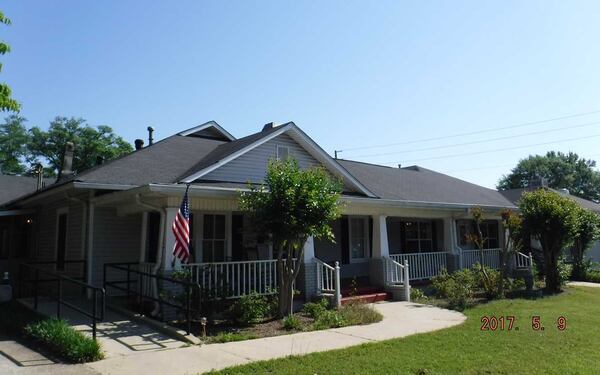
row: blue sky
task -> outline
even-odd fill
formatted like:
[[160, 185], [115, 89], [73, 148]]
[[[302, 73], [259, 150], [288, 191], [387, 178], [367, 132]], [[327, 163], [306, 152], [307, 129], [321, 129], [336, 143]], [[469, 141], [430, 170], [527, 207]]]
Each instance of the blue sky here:
[[259, 1], [29, 1], [4, 2], [2, 9], [14, 25], [2, 28], [1, 38], [11, 43], [13, 51], [2, 59], [4, 66], [0, 79], [10, 84], [30, 125], [46, 126], [55, 115], [83, 117], [92, 125], [108, 124], [129, 141], [146, 137], [146, 126], [153, 125], [158, 139], [212, 119], [239, 137], [255, 132], [266, 122], [294, 121], [327, 151], [440, 138], [432, 141], [341, 152], [340, 157], [390, 165], [417, 164], [490, 187], [522, 157], [551, 150], [574, 151], [585, 157], [600, 159], [600, 113], [490, 132], [446, 138], [455, 135], [600, 110], [600, 2], [565, 1], [415, 1], [341, 2]]

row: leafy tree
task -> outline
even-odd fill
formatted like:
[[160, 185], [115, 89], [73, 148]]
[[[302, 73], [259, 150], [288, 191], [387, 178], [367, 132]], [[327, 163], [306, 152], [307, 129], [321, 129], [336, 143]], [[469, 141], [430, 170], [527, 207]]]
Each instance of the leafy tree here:
[[56, 117], [50, 124], [49, 130], [45, 131], [36, 126], [30, 129], [31, 139], [29, 145], [29, 153], [36, 164], [40, 157], [49, 163], [49, 170], [54, 173], [60, 170], [66, 142], [73, 142], [75, 146], [73, 165], [73, 171], [77, 173], [94, 166], [99, 157], [105, 160], [113, 159], [122, 155], [129, 153], [133, 150], [130, 144], [115, 134], [109, 126], [101, 125], [96, 128], [90, 127], [84, 119], [76, 118]]
[[566, 153], [550, 151], [544, 156], [539, 155], [531, 156], [525, 159], [520, 160], [517, 166], [512, 169], [511, 173], [502, 177], [497, 186], [499, 190], [527, 187], [532, 179], [539, 177], [547, 179], [549, 187], [558, 189], [565, 188], [571, 193], [575, 195], [589, 200], [600, 201], [600, 172], [595, 169], [597, 163], [593, 160], [588, 160], [580, 157], [575, 153], [570, 152]]
[[[20, 109], [20, 105], [17, 101], [12, 98], [12, 92], [9, 86], [5, 83], [0, 83], [0, 111], [9, 111], [18, 112]], [[10, 47], [7, 43], [0, 41], [0, 56], [10, 52]], [[7, 17], [0, 10], [0, 23], [6, 25], [10, 25], [11, 23], [10, 19]], [[2, 64], [0, 62], [0, 72], [2, 68]]]
[[17, 115], [11, 115], [6, 117], [4, 123], [0, 124], [0, 173], [7, 174], [23, 174], [28, 170], [24, 163], [27, 154], [27, 147], [29, 140], [29, 135], [24, 124], [26, 119]]
[[584, 258], [585, 252], [590, 248], [591, 244], [600, 238], [600, 216], [592, 211], [580, 207], [578, 215], [579, 216], [579, 220], [575, 236], [575, 240], [571, 248], [571, 252], [573, 259], [573, 267], [571, 277], [577, 280], [586, 280], [586, 267]]
[[303, 256], [303, 247], [308, 237], [321, 238], [333, 240], [333, 233], [330, 223], [341, 215], [339, 199], [342, 185], [331, 178], [323, 168], [314, 168], [306, 170], [300, 170], [296, 161], [292, 159], [283, 161], [270, 161], [264, 185], [258, 187], [250, 185], [250, 191], [242, 193], [240, 199], [240, 208], [248, 215], [257, 231], [271, 236], [277, 257], [279, 296], [279, 313], [281, 317], [292, 313], [293, 293], [293, 286], [300, 269]]
[[[485, 268], [484, 263], [484, 251], [485, 245], [488, 239], [484, 237], [482, 232], [481, 225], [483, 221], [483, 209], [479, 207], [475, 207], [471, 209], [471, 214], [473, 218], [474, 222], [475, 229], [475, 233], [471, 233], [467, 234], [467, 240], [474, 243], [477, 247], [479, 251], [479, 262], [480, 270], [482, 277], [484, 288], [487, 292], [493, 290], [491, 285], [492, 281]], [[488, 297], [492, 297], [489, 294]]]
[[534, 191], [524, 193], [520, 200], [519, 205], [524, 225], [532, 236], [540, 241], [543, 253], [546, 284], [546, 289], [553, 293], [559, 292], [561, 287], [561, 278], [558, 267], [558, 260], [562, 250], [572, 244], [577, 234], [580, 218], [580, 206], [572, 200], [549, 190], [539, 189]]
[[[502, 280], [508, 280], [508, 265], [510, 256], [521, 250], [522, 246], [522, 218], [513, 211], [507, 209], [501, 212], [502, 224], [504, 231], [504, 245], [501, 251], [500, 258], [500, 271]], [[502, 282], [498, 284], [498, 295], [502, 297], [505, 292], [504, 288], [505, 284]]]

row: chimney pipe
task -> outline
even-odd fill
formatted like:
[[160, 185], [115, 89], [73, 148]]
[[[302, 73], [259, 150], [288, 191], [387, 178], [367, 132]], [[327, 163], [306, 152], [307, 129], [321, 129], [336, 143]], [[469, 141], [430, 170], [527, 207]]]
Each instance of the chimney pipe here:
[[36, 166], [35, 172], [37, 179], [37, 184], [36, 191], [40, 191], [44, 186], [43, 175], [43, 168], [42, 164], [38, 163]]
[[63, 156], [63, 161], [59, 175], [58, 180], [59, 181], [72, 175], [73, 173], [72, 167], [73, 163], [74, 148], [74, 144], [72, 142], [68, 142], [65, 144], [65, 148]]
[[154, 128], [152, 126], [148, 126], [147, 128], [149, 135], [148, 139], [149, 143], [149, 145], [150, 147], [153, 143], [153, 136]]
[[142, 149], [144, 145], [144, 141], [141, 139], [136, 139], [134, 142], [135, 146], [135, 150], [138, 151]]

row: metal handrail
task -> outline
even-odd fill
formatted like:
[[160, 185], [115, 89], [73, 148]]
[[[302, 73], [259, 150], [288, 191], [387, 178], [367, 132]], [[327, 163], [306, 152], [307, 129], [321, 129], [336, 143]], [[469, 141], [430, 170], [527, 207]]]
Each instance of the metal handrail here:
[[[127, 262], [125, 263], [105, 263], [103, 270], [103, 284], [105, 289], [111, 288], [126, 292], [128, 299], [132, 295], [136, 296], [139, 300], [140, 308], [140, 313], [142, 308], [142, 302], [145, 300], [153, 301], [185, 312], [186, 318], [186, 331], [188, 335], [191, 333], [191, 316], [192, 312], [199, 313], [199, 309], [192, 308], [191, 301], [192, 290], [196, 288], [200, 290], [199, 286], [195, 283], [182, 280], [178, 280], [171, 277], [155, 274], [130, 268], [133, 266], [139, 266], [140, 262]], [[139, 290], [133, 290], [130, 284], [141, 281], [142, 277], [147, 277], [151, 279], [160, 280], [183, 286], [186, 292], [186, 301], [184, 305], [179, 305], [162, 298], [147, 295], [143, 293], [142, 286], [142, 282], [139, 283]], [[126, 280], [107, 281], [107, 270], [110, 268], [126, 272]], [[139, 277], [136, 279], [131, 279], [131, 273]], [[121, 284], [126, 284], [126, 287], [122, 287]]]
[[[47, 296], [56, 300], [57, 304], [56, 316], [60, 320], [62, 311], [61, 310], [62, 306], [65, 306], [91, 319], [92, 319], [92, 335], [94, 340], [96, 339], [97, 327], [97, 322], [104, 320], [105, 312], [105, 288], [97, 287], [74, 278], [52, 271], [38, 267], [39, 264], [51, 264], [56, 262], [36, 262], [35, 265], [26, 263], [20, 265], [20, 283], [19, 291], [22, 296], [25, 283], [33, 283], [34, 288], [34, 309], [38, 311], [39, 282], [57, 282], [57, 296], [49, 295]], [[92, 311], [90, 314], [88, 311], [70, 303], [63, 299], [63, 289], [64, 282], [72, 283], [93, 292], [93, 298]], [[25, 279], [24, 272], [27, 269], [34, 271], [34, 279]], [[98, 301], [98, 293], [101, 297], [101, 304], [100, 315], [97, 310]], [[40, 279], [40, 273], [49, 275], [55, 277], [47, 279]], [[74, 263], [83, 261], [71, 261]]]

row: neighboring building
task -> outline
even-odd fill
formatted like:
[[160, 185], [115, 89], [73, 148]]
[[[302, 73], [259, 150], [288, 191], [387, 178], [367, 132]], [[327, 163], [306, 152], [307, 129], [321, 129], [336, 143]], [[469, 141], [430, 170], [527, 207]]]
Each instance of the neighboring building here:
[[[568, 198], [573, 200], [583, 208], [600, 214], [600, 204], [576, 196], [569, 193], [569, 191], [565, 189], [552, 189], [543, 184], [538, 187], [512, 189], [500, 191], [501, 194], [514, 204], [517, 205], [523, 193], [527, 191], [531, 191], [540, 188], [547, 189]], [[586, 253], [585, 257], [595, 262], [600, 262], [600, 241], [594, 243]], [[538, 241], [532, 240], [531, 247], [538, 250], [541, 249]], [[570, 252], [565, 249], [565, 256], [570, 259]]]
[[115, 262], [138, 262], [150, 272], [170, 272], [173, 268], [172, 250], [174, 242], [171, 226], [186, 187], [190, 183], [191, 236], [193, 248], [192, 267], [199, 283], [208, 289], [226, 284], [232, 297], [254, 290], [266, 293], [275, 286], [273, 251], [268, 239], [249, 230], [247, 219], [238, 209], [238, 193], [247, 188], [247, 182], [262, 183], [270, 159], [294, 157], [302, 169], [321, 165], [343, 182], [343, 216], [332, 224], [337, 242], [308, 240], [305, 246], [304, 267], [297, 285], [307, 299], [331, 290], [332, 267], [338, 261], [341, 279], [357, 278], [361, 283], [379, 287], [390, 286], [397, 281], [397, 273], [404, 260], [408, 260], [411, 279], [428, 279], [444, 268], [453, 269], [471, 266], [479, 257], [465, 236], [473, 230], [469, 209], [477, 206], [484, 209], [486, 220], [483, 229], [488, 239], [485, 262], [497, 267], [499, 250], [503, 242], [500, 227], [500, 211], [515, 205], [498, 192], [420, 167], [393, 168], [354, 161], [333, 159], [292, 122], [277, 126], [268, 123], [261, 131], [239, 139], [235, 138], [215, 122], [209, 122], [166, 138], [161, 141], [73, 176], [66, 171], [60, 181], [39, 191], [26, 194], [4, 206], [7, 215], [31, 218], [35, 245], [23, 255], [23, 259], [52, 261], [57, 270], [68, 270], [69, 261], [86, 260], [86, 281], [100, 287], [103, 282], [103, 264]]

